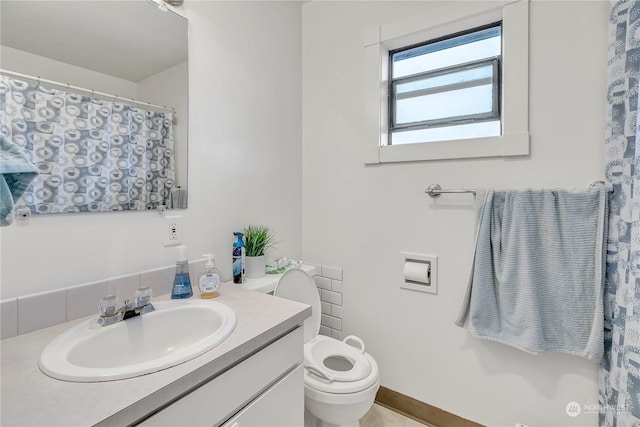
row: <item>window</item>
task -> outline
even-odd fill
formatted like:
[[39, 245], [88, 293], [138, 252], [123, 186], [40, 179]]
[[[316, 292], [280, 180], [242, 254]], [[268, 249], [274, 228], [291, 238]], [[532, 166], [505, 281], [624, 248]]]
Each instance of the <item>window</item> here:
[[529, 0], [504, 0], [500, 2], [450, 2], [444, 6], [433, 8], [423, 15], [417, 14], [402, 21], [384, 24], [370, 29], [364, 33], [365, 72], [364, 76], [365, 128], [363, 134], [364, 164], [449, 159], [529, 155]]
[[473, 138], [500, 135], [500, 91], [501, 23], [418, 45], [389, 52], [389, 145]]

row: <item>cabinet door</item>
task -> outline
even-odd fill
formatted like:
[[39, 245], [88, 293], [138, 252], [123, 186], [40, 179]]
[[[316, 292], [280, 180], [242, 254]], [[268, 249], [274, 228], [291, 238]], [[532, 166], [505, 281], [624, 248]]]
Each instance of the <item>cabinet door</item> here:
[[[268, 390], [282, 378], [288, 374], [293, 367], [300, 365], [303, 351], [303, 329], [299, 327], [229, 370], [223, 373], [146, 419], [138, 425], [146, 427], [185, 427], [208, 427], [220, 425], [262, 394], [263, 390]], [[302, 377], [299, 386], [304, 387]]]
[[222, 427], [299, 427], [304, 425], [304, 390], [303, 365], [299, 366], [259, 396], [226, 423]]

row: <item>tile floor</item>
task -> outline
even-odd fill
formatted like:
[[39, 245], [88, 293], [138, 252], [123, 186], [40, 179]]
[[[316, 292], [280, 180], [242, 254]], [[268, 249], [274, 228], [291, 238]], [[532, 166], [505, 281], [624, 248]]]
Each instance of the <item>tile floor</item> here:
[[375, 403], [366, 415], [360, 420], [360, 427], [423, 427], [426, 425], [402, 415]]

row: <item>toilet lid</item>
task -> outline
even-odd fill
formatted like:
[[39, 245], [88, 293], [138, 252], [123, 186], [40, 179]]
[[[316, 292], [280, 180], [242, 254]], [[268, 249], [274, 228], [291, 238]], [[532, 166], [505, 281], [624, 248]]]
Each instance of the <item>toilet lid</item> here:
[[321, 307], [319, 295], [315, 282], [306, 272], [300, 269], [292, 269], [285, 272], [279, 280], [274, 290], [274, 295], [280, 297], [294, 301], [310, 305], [312, 308], [312, 315], [304, 321], [304, 342], [306, 343], [318, 335], [321, 321]]

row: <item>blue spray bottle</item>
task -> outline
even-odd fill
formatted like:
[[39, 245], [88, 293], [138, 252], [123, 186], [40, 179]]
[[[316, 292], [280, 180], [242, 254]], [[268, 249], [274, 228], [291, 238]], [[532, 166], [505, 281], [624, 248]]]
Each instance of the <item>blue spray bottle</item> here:
[[233, 252], [232, 256], [233, 260], [233, 275], [234, 283], [240, 284], [245, 282], [245, 245], [243, 241], [243, 234], [239, 232], [233, 232], [234, 236], [236, 236], [236, 240], [233, 245]]

